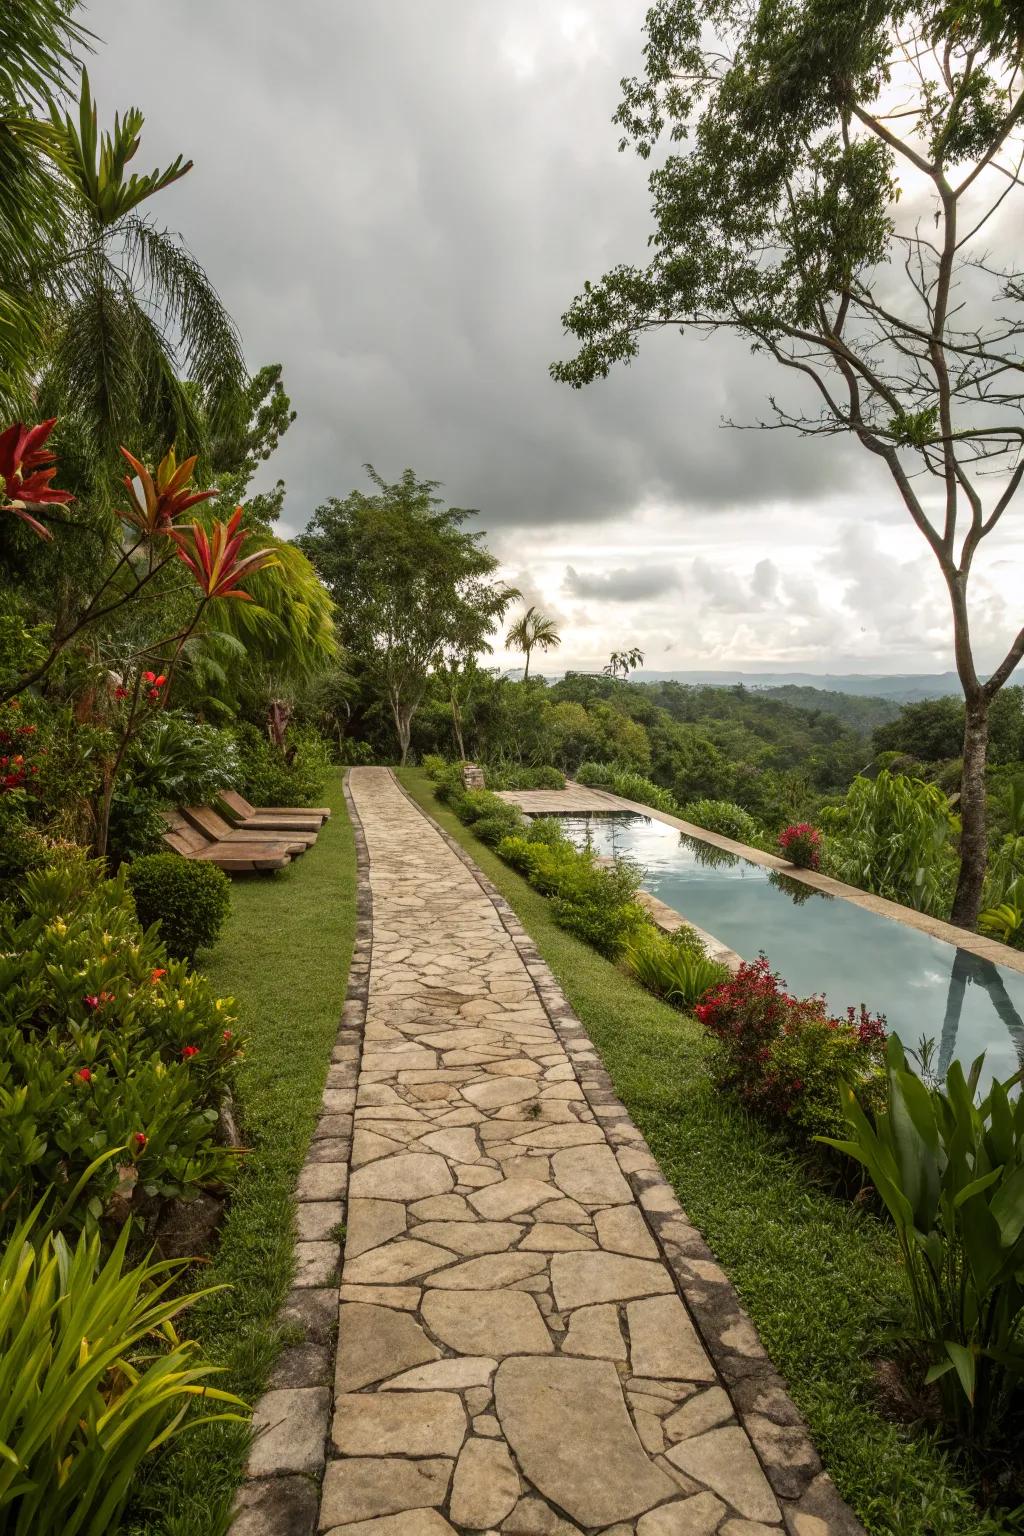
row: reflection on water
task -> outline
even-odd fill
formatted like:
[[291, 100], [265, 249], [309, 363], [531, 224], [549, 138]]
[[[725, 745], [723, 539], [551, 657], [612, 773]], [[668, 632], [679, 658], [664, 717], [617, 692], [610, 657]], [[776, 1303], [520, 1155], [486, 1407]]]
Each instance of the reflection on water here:
[[988, 962], [905, 924], [819, 892], [805, 883], [679, 833], [665, 823], [631, 813], [621, 815], [560, 818], [570, 838], [600, 854], [631, 858], [643, 868], [643, 887], [749, 960], [762, 950], [796, 995], [824, 993], [832, 1012], [841, 1015], [852, 1004], [885, 1015], [891, 1028], [908, 1046], [924, 1037], [939, 1040], [937, 1068], [944, 1073], [955, 1056], [966, 1065], [985, 1051], [987, 1076], [1010, 1077], [1024, 1062], [1024, 973]]
[[771, 885], [788, 896], [795, 906], [801, 906], [815, 894], [826, 900], [835, 899], [827, 893], [817, 891], [804, 881], [792, 877], [780, 871], [772, 869], [768, 871], [768, 880]]

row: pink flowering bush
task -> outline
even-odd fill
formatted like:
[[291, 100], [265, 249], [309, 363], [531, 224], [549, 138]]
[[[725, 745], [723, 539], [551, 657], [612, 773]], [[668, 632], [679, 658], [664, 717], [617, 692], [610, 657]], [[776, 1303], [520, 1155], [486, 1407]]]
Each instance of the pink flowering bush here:
[[843, 1017], [830, 1017], [823, 997], [797, 998], [788, 993], [784, 984], [763, 955], [754, 963], [744, 963], [733, 977], [707, 992], [693, 1012], [719, 1042], [717, 1075], [720, 1085], [736, 1092], [746, 1107], [767, 1118], [789, 1124], [806, 1137], [841, 1134], [845, 1122], [839, 1098], [839, 1080], [850, 1083], [863, 1103], [872, 1104], [884, 1091], [885, 1019], [850, 1007]]
[[779, 836], [779, 845], [783, 854], [797, 867], [816, 870], [820, 867], [821, 835], [817, 828], [808, 823], [798, 823], [787, 826]]

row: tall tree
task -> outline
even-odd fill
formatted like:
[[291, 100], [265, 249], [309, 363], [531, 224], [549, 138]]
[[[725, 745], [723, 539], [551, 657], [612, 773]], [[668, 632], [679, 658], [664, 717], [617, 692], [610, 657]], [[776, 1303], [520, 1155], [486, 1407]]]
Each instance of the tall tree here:
[[626, 82], [616, 120], [643, 160], [667, 141], [667, 153], [650, 177], [654, 216], [653, 257], [644, 269], [619, 265], [575, 299], [564, 322], [580, 344], [576, 357], [553, 366], [554, 377], [580, 387], [636, 355], [641, 334], [664, 327], [739, 334], [805, 383], [815, 407], [796, 412], [773, 403], [775, 425], [807, 434], [849, 434], [887, 469], [904, 506], [937, 560], [951, 603], [955, 659], [964, 694], [961, 864], [952, 918], [967, 927], [977, 919], [986, 862], [985, 775], [990, 704], [1024, 655], [1022, 627], [986, 681], [979, 675], [968, 608], [968, 581], [980, 545], [1000, 524], [1024, 477], [1024, 396], [1020, 364], [1024, 268], [994, 259], [989, 250], [1022, 188], [1024, 101], [1024, 9], [993, 0], [660, 0], [647, 13], [644, 75]]
[[622, 651], [613, 651], [610, 656], [609, 661], [603, 669], [604, 673], [613, 678], [620, 677], [624, 680], [628, 679], [630, 671], [642, 665], [644, 660], [644, 652], [638, 647], [634, 646]]
[[524, 652], [525, 658], [523, 681], [528, 680], [532, 650], [538, 646], [544, 653], [561, 645], [561, 637], [557, 630], [555, 620], [540, 613], [535, 606], [531, 604], [510, 627], [506, 636], [506, 644]]
[[423, 700], [430, 674], [450, 657], [465, 658], [491, 649], [488, 637], [518, 593], [493, 578], [499, 562], [481, 545], [482, 535], [463, 529], [473, 511], [445, 506], [436, 494], [439, 482], [422, 481], [408, 468], [397, 483], [387, 483], [370, 464], [365, 466], [377, 491], [369, 495], [355, 489], [344, 499], [333, 498], [317, 509], [306, 532], [296, 540], [335, 600], [341, 641], [347, 653], [362, 666], [392, 713], [401, 762], [407, 761], [413, 719]]

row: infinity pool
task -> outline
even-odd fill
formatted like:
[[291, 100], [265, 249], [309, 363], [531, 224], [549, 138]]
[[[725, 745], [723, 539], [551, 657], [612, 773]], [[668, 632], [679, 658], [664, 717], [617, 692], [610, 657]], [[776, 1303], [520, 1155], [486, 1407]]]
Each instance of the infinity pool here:
[[862, 1003], [887, 1017], [888, 1025], [912, 1049], [924, 1036], [936, 1042], [939, 1069], [944, 1073], [955, 1056], [967, 1064], [985, 1050], [987, 1076], [1007, 1077], [1024, 1062], [1024, 973], [996, 965], [902, 923], [876, 915], [844, 899], [822, 895], [809, 886], [686, 836], [667, 824], [635, 814], [559, 817], [576, 845], [591, 845], [598, 854], [628, 856], [644, 868], [644, 888], [744, 957], [753, 960], [762, 949], [794, 994], [824, 993], [835, 1014]]

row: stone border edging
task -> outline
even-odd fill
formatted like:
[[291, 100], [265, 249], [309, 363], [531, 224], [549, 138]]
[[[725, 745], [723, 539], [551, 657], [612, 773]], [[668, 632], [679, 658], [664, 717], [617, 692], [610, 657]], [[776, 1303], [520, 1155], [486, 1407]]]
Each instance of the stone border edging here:
[[736, 1291], [696, 1227], [689, 1220], [642, 1135], [622, 1103], [592, 1041], [511, 906], [464, 849], [406, 790], [392, 771], [394, 782], [472, 875], [494, 907], [533, 982], [542, 1005], [569, 1058], [585, 1098], [606, 1137], [707, 1350], [728, 1391], [738, 1419], [749, 1436], [793, 1536], [865, 1536], [864, 1529], [823, 1468], [807, 1426], [778, 1371], [774, 1368]]
[[343, 788], [356, 851], [356, 931], [339, 1028], [327, 1073], [320, 1113], [296, 1187], [296, 1273], [278, 1318], [284, 1332], [301, 1332], [301, 1341], [287, 1343], [277, 1360], [266, 1391], [254, 1406], [253, 1424], [256, 1434], [236, 1501], [230, 1536], [315, 1536], [332, 1411], [339, 1282], [344, 1243], [343, 1235], [354, 1113], [368, 997], [372, 946], [372, 903], [368, 849], [346, 771]]

